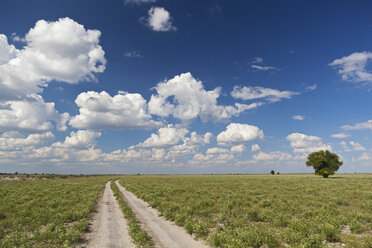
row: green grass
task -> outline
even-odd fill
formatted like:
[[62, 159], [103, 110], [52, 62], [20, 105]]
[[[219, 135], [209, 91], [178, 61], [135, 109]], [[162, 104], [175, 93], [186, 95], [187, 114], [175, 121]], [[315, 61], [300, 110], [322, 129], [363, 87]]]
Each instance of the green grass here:
[[150, 239], [146, 231], [142, 229], [132, 210], [123, 199], [123, 197], [118, 188], [114, 182], [111, 182], [111, 187], [117, 200], [118, 200], [120, 207], [124, 215], [124, 216], [128, 222], [129, 228], [129, 234], [136, 245], [137, 247], [141, 247], [145, 248], [150, 247], [154, 247], [153, 243]]
[[87, 227], [87, 219], [95, 205], [99, 192], [103, 189], [108, 177], [59, 176], [49, 176], [45, 177], [37, 176], [19, 176], [20, 180], [5, 180], [0, 178], [0, 247], [71, 247], [79, 241], [82, 233]]
[[[275, 247], [340, 247], [344, 243], [348, 247], [372, 247], [372, 175], [339, 175], [326, 179], [312, 175], [220, 175], [142, 176], [123, 176], [119, 182], [128, 189], [157, 209], [168, 219], [185, 228], [188, 232], [206, 240], [211, 245], [215, 247], [258, 247], [262, 246]], [[351, 233], [345, 232], [347, 227], [351, 229]]]

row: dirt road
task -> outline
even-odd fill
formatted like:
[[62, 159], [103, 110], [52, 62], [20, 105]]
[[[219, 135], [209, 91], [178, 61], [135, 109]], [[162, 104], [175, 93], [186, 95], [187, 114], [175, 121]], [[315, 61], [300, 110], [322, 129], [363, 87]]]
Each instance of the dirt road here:
[[93, 217], [93, 221], [89, 228], [90, 228], [91, 232], [87, 233], [85, 237], [87, 242], [80, 247], [99, 248], [127, 248], [135, 247], [130, 238], [128, 232], [129, 229], [127, 223], [115, 198], [112, 191], [110, 186], [110, 182], [107, 182], [105, 188], [103, 195], [98, 204], [97, 213]]
[[146, 202], [138, 198], [132, 193], [128, 191], [123, 187], [117, 181], [115, 182], [119, 189], [123, 194], [127, 201], [129, 207], [131, 207], [137, 218], [143, 222], [146, 230], [149, 234], [157, 247], [168, 248], [208, 248], [203, 242], [194, 240], [184, 229], [166, 220], [162, 217], [160, 217], [158, 211], [150, 207]]

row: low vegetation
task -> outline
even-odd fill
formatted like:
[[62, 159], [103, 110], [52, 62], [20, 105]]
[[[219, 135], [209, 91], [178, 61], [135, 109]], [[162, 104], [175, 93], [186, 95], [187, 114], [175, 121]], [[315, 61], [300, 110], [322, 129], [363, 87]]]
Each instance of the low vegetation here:
[[138, 247], [148, 248], [149, 247], [154, 247], [153, 243], [149, 237], [146, 231], [142, 229], [132, 210], [123, 199], [123, 197], [118, 188], [114, 182], [111, 182], [111, 189], [112, 189], [117, 200], [124, 215], [124, 216], [128, 222], [129, 228], [129, 235], [131, 236], [132, 240], [137, 246]]
[[80, 240], [82, 232], [87, 228], [87, 219], [94, 208], [99, 192], [104, 189], [105, 182], [110, 178], [103, 176], [96, 177], [74, 176], [57, 176], [53, 175], [43, 176], [37, 176], [23, 175], [21, 176], [2, 176], [0, 179], [0, 247], [71, 247]]
[[185, 228], [187, 232], [197, 237], [206, 239], [209, 244], [215, 247], [326, 247], [355, 247], [372, 247], [372, 175], [339, 175], [326, 179], [312, 175], [216, 175], [142, 176], [123, 176], [119, 182], [128, 189], [157, 209], [168, 219]]

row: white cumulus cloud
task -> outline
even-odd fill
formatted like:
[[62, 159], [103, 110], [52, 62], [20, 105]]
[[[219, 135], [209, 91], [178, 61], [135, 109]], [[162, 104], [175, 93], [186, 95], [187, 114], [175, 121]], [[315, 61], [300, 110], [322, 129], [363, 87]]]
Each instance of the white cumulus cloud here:
[[[106, 61], [104, 57], [104, 52], [99, 44], [100, 31], [96, 30], [86, 30], [83, 25], [79, 24], [70, 18], [62, 18], [54, 22], [48, 22], [44, 20], [39, 20], [29, 31], [25, 36], [26, 44], [23, 49], [14, 51], [12, 45], [8, 45], [3, 35], [0, 39], [0, 62], [0, 88], [1, 92], [0, 95], [8, 98], [25, 96], [29, 94], [42, 92], [43, 88], [50, 82], [54, 80], [70, 83], [76, 83], [80, 81], [92, 80], [96, 80], [95, 73], [104, 72]], [[4, 49], [9, 52], [3, 52]]]
[[188, 132], [189, 131], [185, 128], [176, 128], [171, 125], [166, 126], [168, 127], [159, 128], [156, 135], [154, 132], [150, 137], [143, 142], [137, 145], [136, 147], [163, 147], [177, 144], [181, 140], [183, 139]]
[[323, 144], [322, 140], [320, 137], [314, 136], [310, 136], [305, 134], [297, 133], [292, 133], [285, 138], [289, 141], [294, 153], [309, 153], [314, 152], [320, 150], [330, 150], [333, 148], [329, 145]]
[[257, 144], [253, 144], [251, 147], [251, 151], [254, 152], [259, 151], [260, 150], [260, 146]]
[[347, 81], [354, 82], [372, 82], [372, 72], [367, 70], [366, 66], [368, 61], [372, 58], [372, 53], [364, 51], [365, 52], [356, 52], [349, 55], [335, 60], [331, 63], [329, 65], [337, 69], [338, 69], [338, 73], [342, 76], [342, 79]]
[[19, 51], [16, 49], [14, 45], [8, 44], [8, 41], [6, 36], [2, 34], [0, 34], [0, 65], [6, 64], [12, 59], [16, 57]]
[[45, 102], [41, 96], [36, 94], [33, 94], [24, 100], [16, 100], [4, 101], [0, 106], [0, 130], [18, 130], [30, 132], [39, 132], [51, 130], [53, 129], [53, 123], [57, 123], [57, 126], [62, 130], [66, 127], [64, 122], [68, 117], [67, 113], [60, 115], [55, 108], [55, 104], [51, 102]]
[[264, 135], [262, 130], [257, 127], [252, 125], [235, 123], [230, 123], [226, 128], [226, 130], [218, 134], [217, 139], [218, 144], [221, 145], [230, 145], [240, 143], [244, 143], [255, 140], [262, 139], [263, 139]]
[[178, 29], [172, 25], [172, 19], [169, 12], [165, 9], [162, 7], [151, 7], [148, 12], [148, 18], [141, 18], [141, 20], [144, 20], [149, 27], [153, 30], [159, 32], [163, 31], [164, 32], [171, 31], [175, 31]]
[[66, 137], [63, 143], [59, 142], [53, 144], [52, 146], [55, 147], [71, 148], [80, 149], [84, 149], [92, 147], [96, 144], [96, 138], [100, 137], [102, 133], [89, 130], [79, 130], [76, 132], [72, 132], [69, 134], [71, 135]]
[[217, 104], [217, 99], [220, 95], [220, 87], [210, 91], [205, 90], [201, 81], [196, 80], [190, 73], [183, 73], [167, 81], [158, 83], [154, 88], [157, 92], [157, 94], [152, 95], [148, 104], [150, 113], [156, 115], [164, 117], [172, 115], [176, 118], [186, 121], [199, 117], [204, 122], [209, 120], [218, 121], [225, 121], [232, 117], [237, 115], [246, 110], [258, 107], [262, 103], [253, 103], [249, 105], [236, 103], [235, 106], [225, 106]]
[[245, 146], [242, 144], [238, 145], [236, 145], [231, 147], [230, 151], [233, 153], [241, 153], [245, 150]]
[[162, 123], [152, 120], [150, 114], [148, 113], [146, 100], [139, 94], [135, 93], [129, 93], [121, 91], [116, 95], [112, 97], [105, 91], [99, 92], [90, 91], [79, 94], [75, 101], [75, 102], [79, 107], [80, 114], [75, 116], [70, 120], [69, 124], [74, 127], [82, 129], [120, 129], [143, 128], [150, 128], [162, 126]]
[[216, 154], [225, 153], [229, 153], [229, 150], [224, 148], [217, 147], [213, 147], [208, 149], [207, 148], [206, 154]]
[[13, 131], [3, 133], [0, 137], [0, 150], [12, 151], [13, 150], [22, 150], [27, 149], [31, 147], [38, 146], [47, 142], [55, 138], [55, 136], [50, 132], [31, 134], [26, 137], [25, 137], [21, 134], [19, 132]]

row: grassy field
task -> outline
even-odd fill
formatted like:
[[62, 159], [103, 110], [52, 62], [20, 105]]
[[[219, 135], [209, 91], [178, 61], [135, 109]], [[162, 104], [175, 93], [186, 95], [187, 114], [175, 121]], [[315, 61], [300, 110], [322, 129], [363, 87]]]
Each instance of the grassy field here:
[[179, 225], [184, 226], [189, 233], [205, 239], [211, 245], [215, 247], [342, 247], [367, 247], [372, 247], [372, 175], [339, 175], [326, 179], [312, 175], [214, 175], [142, 176], [123, 176], [119, 182], [128, 189], [157, 209], [168, 219], [174, 221]]
[[87, 218], [94, 207], [99, 193], [104, 188], [105, 182], [110, 178], [102, 176], [98, 177], [68, 176], [30, 176], [23, 175], [11, 178], [4, 176], [0, 179], [0, 247], [70, 247], [75, 243], [79, 241], [81, 234], [87, 227]]

